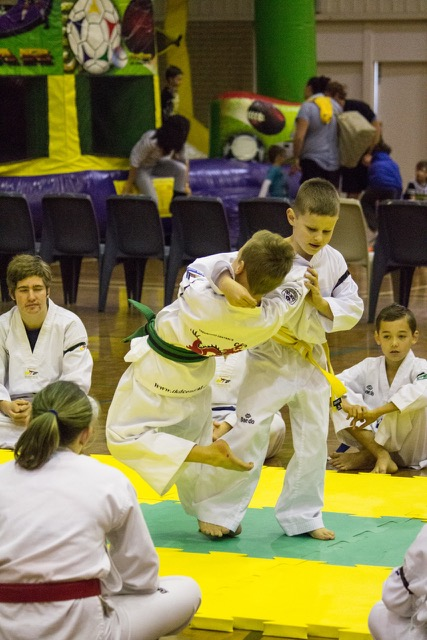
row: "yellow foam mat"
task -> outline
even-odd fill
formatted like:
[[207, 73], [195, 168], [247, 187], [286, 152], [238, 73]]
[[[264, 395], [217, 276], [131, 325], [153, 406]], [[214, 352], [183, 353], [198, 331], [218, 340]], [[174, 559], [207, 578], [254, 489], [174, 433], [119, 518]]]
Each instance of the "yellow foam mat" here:
[[[260, 631], [269, 636], [307, 639], [309, 635], [340, 640], [370, 640], [367, 619], [372, 605], [380, 599], [382, 585], [392, 567], [359, 565], [353, 566], [341, 566], [300, 558], [257, 558], [238, 553], [222, 552], [218, 541], [218, 550], [207, 553], [192, 553], [178, 549], [158, 548], [162, 575], [183, 574], [192, 576], [201, 586], [203, 597], [201, 606], [193, 622], [193, 626], [201, 629], [231, 632], [234, 628]], [[408, 478], [371, 474], [346, 474], [326, 471], [325, 511], [364, 517], [380, 518], [386, 516], [427, 519], [427, 477]], [[266, 467], [262, 471], [261, 479], [250, 505], [254, 509], [274, 506], [281, 489], [285, 473], [283, 469]], [[139, 501], [151, 505], [164, 501], [178, 501], [175, 487], [161, 499], [135, 472], [108, 456], [93, 456], [102, 462], [120, 468], [135, 487]], [[13, 458], [12, 452], [0, 451], [0, 463]]]

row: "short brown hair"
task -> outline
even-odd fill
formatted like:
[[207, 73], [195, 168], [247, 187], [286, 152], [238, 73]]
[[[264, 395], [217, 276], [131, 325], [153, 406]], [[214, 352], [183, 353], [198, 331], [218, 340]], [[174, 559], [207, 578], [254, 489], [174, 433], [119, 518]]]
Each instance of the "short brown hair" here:
[[331, 216], [339, 216], [340, 204], [339, 195], [335, 187], [328, 181], [322, 178], [312, 178], [302, 183], [297, 193], [293, 208], [297, 216], [309, 213], [318, 215]]
[[269, 162], [273, 164], [275, 161], [278, 156], [286, 157], [286, 151], [284, 147], [280, 145], [273, 145], [269, 147], [268, 152], [268, 156]]
[[45, 262], [38, 255], [20, 254], [14, 257], [9, 263], [7, 269], [7, 277], [6, 275], [7, 284], [10, 294], [13, 295], [17, 286], [18, 282], [29, 277], [36, 276], [40, 277], [48, 290], [51, 286], [52, 280], [52, 273], [49, 265]]
[[280, 235], [266, 230], [259, 230], [240, 248], [238, 258], [244, 261], [250, 292], [254, 295], [263, 295], [271, 291], [280, 285], [292, 266], [295, 253], [289, 241]]
[[394, 303], [382, 309], [377, 316], [375, 323], [376, 332], [380, 331], [382, 322], [392, 322], [406, 317], [412, 335], [417, 331], [417, 321], [412, 311], [404, 306]]

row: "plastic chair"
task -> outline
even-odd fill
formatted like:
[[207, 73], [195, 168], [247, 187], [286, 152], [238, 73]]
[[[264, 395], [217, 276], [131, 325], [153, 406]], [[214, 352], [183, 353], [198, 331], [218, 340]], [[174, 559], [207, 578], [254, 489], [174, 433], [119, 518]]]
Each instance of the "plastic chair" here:
[[373, 231], [377, 231], [378, 227], [378, 206], [381, 201], [396, 199], [400, 197], [401, 193], [398, 189], [392, 188], [368, 187], [363, 194], [360, 201], [367, 225]]
[[9, 301], [10, 299], [6, 279], [7, 266], [11, 258], [18, 253], [36, 254], [36, 248], [35, 235], [33, 222], [27, 200], [25, 196], [17, 193], [2, 192], [0, 195], [0, 278], [1, 296], [3, 301]]
[[87, 194], [63, 193], [45, 195], [42, 199], [43, 223], [40, 255], [46, 262], [52, 262], [58, 259], [60, 263], [64, 298], [64, 304], [72, 304], [76, 302], [82, 259], [88, 257], [95, 257], [100, 267], [101, 246], [98, 225], [91, 198]]
[[364, 214], [359, 200], [348, 198], [340, 198], [340, 215], [337, 222], [331, 239], [329, 244], [340, 252], [343, 256], [348, 264], [357, 264], [366, 268], [367, 278], [367, 291], [369, 292], [372, 268], [373, 253], [369, 252], [367, 230]]
[[177, 275], [182, 264], [207, 255], [231, 251], [228, 223], [221, 198], [197, 196], [177, 197], [171, 201], [172, 226], [170, 252], [165, 277], [165, 306], [172, 302]]
[[382, 281], [386, 273], [398, 269], [400, 271], [398, 300], [401, 305], [408, 306], [413, 275], [416, 267], [427, 265], [427, 203], [398, 200], [393, 200], [378, 204], [379, 231], [376, 241], [370, 290], [368, 322], [374, 322], [379, 293]]
[[127, 293], [127, 297], [140, 301], [146, 263], [149, 258], [156, 258], [165, 261], [165, 251], [163, 230], [156, 203], [151, 198], [144, 196], [118, 195], [107, 197], [107, 222], [105, 247], [101, 269], [98, 311], [105, 311], [109, 285], [112, 273], [116, 264], [123, 262]]
[[292, 228], [287, 219], [286, 211], [291, 205], [287, 200], [279, 198], [260, 198], [257, 197], [240, 200], [238, 204], [239, 220], [240, 229], [238, 243], [239, 249], [257, 230], [266, 229], [272, 232], [277, 233], [285, 237], [292, 235]]

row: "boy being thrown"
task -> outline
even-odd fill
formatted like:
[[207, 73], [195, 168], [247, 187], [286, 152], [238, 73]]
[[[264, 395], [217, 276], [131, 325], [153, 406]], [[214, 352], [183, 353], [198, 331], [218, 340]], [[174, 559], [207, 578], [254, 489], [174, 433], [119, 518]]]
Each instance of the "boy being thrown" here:
[[[223, 438], [237, 455], [245, 455], [255, 463], [246, 475], [220, 470], [215, 473], [208, 467], [203, 467], [197, 483], [197, 509], [200, 530], [207, 535], [218, 537], [242, 530], [240, 524], [257, 484], [268, 445], [270, 425], [275, 412], [288, 404], [295, 452], [287, 468], [284, 485], [276, 507], [276, 516], [284, 532], [290, 536], [306, 533], [317, 539], [329, 540], [334, 538], [334, 532], [324, 528], [322, 514], [331, 386], [338, 381], [325, 370], [330, 367], [327, 354], [326, 333], [351, 329], [359, 320], [363, 311], [363, 304], [341, 254], [328, 245], [339, 214], [339, 196], [333, 185], [324, 179], [314, 178], [303, 183], [300, 187], [293, 207], [287, 210], [288, 220], [294, 229], [290, 241], [296, 253], [293, 266], [284, 283], [297, 280], [302, 276], [309, 293], [293, 315], [286, 316], [282, 328], [272, 339], [248, 351], [246, 372], [237, 400], [237, 424]], [[235, 294], [236, 282], [222, 278], [221, 287], [228, 297]], [[341, 396], [344, 388], [339, 385], [333, 395]]]
[[[209, 384], [215, 372], [214, 356], [237, 352], [263, 342], [277, 332], [287, 315], [292, 315], [306, 292], [302, 283], [295, 285], [295, 294], [289, 302], [281, 292], [267, 300], [263, 295], [279, 286], [292, 265], [294, 250], [287, 240], [268, 231], [259, 231], [237, 252], [225, 254], [236, 281], [240, 284], [239, 295], [245, 307], [232, 306], [215, 286], [211, 286], [208, 280], [190, 268], [180, 287], [178, 299], [160, 311], [156, 318], [147, 324], [139, 335], [143, 335], [148, 326], [149, 336], [132, 339], [131, 348], [125, 359], [130, 365], [122, 377], [115, 392], [107, 418], [107, 441], [110, 453], [136, 471], [161, 495], [176, 482], [183, 507], [190, 513], [194, 513], [193, 499], [191, 495], [200, 466], [210, 465], [237, 471], [247, 471], [253, 465], [236, 458], [225, 441], [212, 442], [211, 392]], [[210, 273], [219, 257], [213, 256], [199, 260]]]

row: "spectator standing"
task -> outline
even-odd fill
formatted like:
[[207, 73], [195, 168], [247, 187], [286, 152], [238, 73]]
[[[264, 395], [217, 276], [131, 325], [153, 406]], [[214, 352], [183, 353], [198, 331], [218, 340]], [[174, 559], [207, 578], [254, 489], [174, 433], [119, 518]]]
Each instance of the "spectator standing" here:
[[301, 106], [297, 115], [295, 132], [293, 141], [294, 151], [294, 161], [291, 169], [292, 173], [301, 171], [301, 183], [315, 177], [324, 178], [339, 188], [340, 170], [337, 115], [342, 112], [341, 106], [330, 97], [325, 96], [325, 90], [331, 78], [324, 76], [310, 78], [305, 88], [305, 100]]
[[375, 114], [367, 103], [360, 100], [348, 99], [345, 87], [341, 84], [337, 82], [329, 82], [325, 93], [335, 100], [342, 108], [344, 112], [349, 111], [357, 111], [369, 121], [376, 129], [376, 134], [371, 146], [361, 158], [357, 166], [353, 168], [341, 166], [341, 191], [345, 193], [348, 198], [359, 198], [360, 194], [367, 188], [368, 182], [368, 168], [366, 154], [370, 153], [381, 137], [381, 126]]

